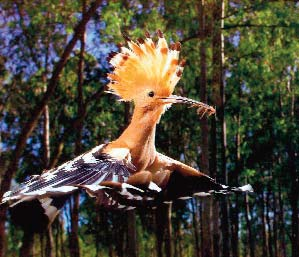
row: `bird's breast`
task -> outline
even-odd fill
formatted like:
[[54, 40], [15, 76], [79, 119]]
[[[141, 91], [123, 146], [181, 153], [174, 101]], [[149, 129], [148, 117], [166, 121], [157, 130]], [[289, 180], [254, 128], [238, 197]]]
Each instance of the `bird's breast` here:
[[136, 167], [136, 171], [146, 170], [146, 169], [152, 165], [155, 159], [156, 153], [155, 146], [153, 145], [146, 144], [144, 145], [139, 145], [131, 149], [131, 156], [133, 165]]

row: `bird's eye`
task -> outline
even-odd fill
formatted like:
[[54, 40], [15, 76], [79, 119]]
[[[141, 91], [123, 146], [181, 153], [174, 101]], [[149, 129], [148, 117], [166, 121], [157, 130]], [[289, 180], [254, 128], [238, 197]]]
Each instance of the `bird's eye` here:
[[148, 94], [149, 97], [153, 97], [155, 95], [153, 91], [150, 91]]

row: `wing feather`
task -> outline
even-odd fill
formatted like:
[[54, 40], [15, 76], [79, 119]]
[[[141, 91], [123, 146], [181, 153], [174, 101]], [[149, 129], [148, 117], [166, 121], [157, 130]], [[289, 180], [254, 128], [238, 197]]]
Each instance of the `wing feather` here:
[[132, 164], [127, 165], [127, 160], [122, 160], [114, 157], [103, 152], [104, 145], [100, 145], [70, 161], [69, 161], [54, 169], [45, 172], [39, 176], [34, 175], [27, 181], [21, 184], [17, 189], [6, 193], [3, 198], [2, 203], [9, 201], [23, 201], [30, 200], [35, 197], [42, 197], [60, 194], [68, 194], [76, 190], [83, 185], [97, 185], [104, 181], [110, 181], [125, 182], [129, 177]]

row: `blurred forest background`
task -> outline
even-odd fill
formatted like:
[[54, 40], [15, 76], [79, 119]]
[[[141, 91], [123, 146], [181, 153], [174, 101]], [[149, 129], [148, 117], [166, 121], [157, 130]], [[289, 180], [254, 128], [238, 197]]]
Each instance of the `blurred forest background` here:
[[253, 184], [255, 194], [207, 197], [175, 202], [158, 210], [137, 210], [126, 212], [114, 212], [101, 209], [94, 200], [83, 194], [72, 197], [48, 232], [34, 236], [13, 226], [5, 206], [0, 208], [0, 256], [84, 257], [115, 256], [140, 256], [253, 257], [299, 257], [298, 211], [299, 145], [299, 5], [298, 1], [224, 0], [147, 1], [143, 0], [80, 0], [19, 1], [1, 0], [0, 5], [0, 152], [1, 196], [12, 186], [32, 175], [59, 164], [99, 144], [116, 138], [129, 122], [132, 105], [117, 102], [114, 96], [104, 94], [107, 81], [106, 74], [110, 68], [106, 59], [109, 52], [117, 50], [117, 44], [124, 42], [120, 32], [125, 29], [133, 39], [143, 36], [145, 28], [153, 34], [160, 28], [169, 42], [179, 41], [183, 44], [181, 56], [187, 59], [187, 67], [174, 93], [203, 101], [217, 107], [217, 116], [200, 120], [195, 111], [182, 106], [174, 106], [163, 116], [157, 131], [157, 146], [160, 151], [185, 162], [209, 174], [220, 182], [232, 185]]

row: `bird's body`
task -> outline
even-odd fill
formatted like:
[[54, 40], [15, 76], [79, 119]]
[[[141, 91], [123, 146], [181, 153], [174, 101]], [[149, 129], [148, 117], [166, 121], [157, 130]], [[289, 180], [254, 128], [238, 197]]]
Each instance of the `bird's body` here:
[[[133, 208], [139, 206], [156, 206], [164, 202], [203, 193], [208, 194], [212, 192], [249, 191], [253, 190], [250, 186], [231, 188], [220, 184], [201, 172], [189, 166], [156, 151], [155, 143], [156, 133], [156, 126], [168, 106], [175, 103], [182, 103], [198, 107], [200, 115], [213, 114], [215, 110], [205, 104], [186, 98], [172, 95], [173, 90], [181, 75], [185, 62], [179, 63], [178, 56], [180, 49], [180, 43], [172, 44], [169, 49], [162, 32], [158, 31], [159, 40], [155, 45], [147, 33], [146, 40], [140, 39], [136, 43], [128, 39], [129, 48], [122, 47], [121, 53], [111, 55], [110, 62], [115, 68], [114, 73], [108, 75], [111, 81], [108, 87], [125, 101], [134, 101], [135, 107], [131, 122], [118, 139], [107, 144], [97, 146], [89, 151], [58, 167], [44, 172], [38, 176], [34, 176], [15, 190], [7, 192], [3, 197], [2, 203], [9, 202], [12, 210], [12, 215], [19, 224], [35, 231], [40, 229], [36, 222], [37, 216], [42, 214], [41, 223], [48, 224], [54, 219], [67, 197], [75, 191], [82, 189], [92, 196], [97, 197], [102, 206], [121, 209]], [[34, 220], [30, 223], [30, 218]]]

